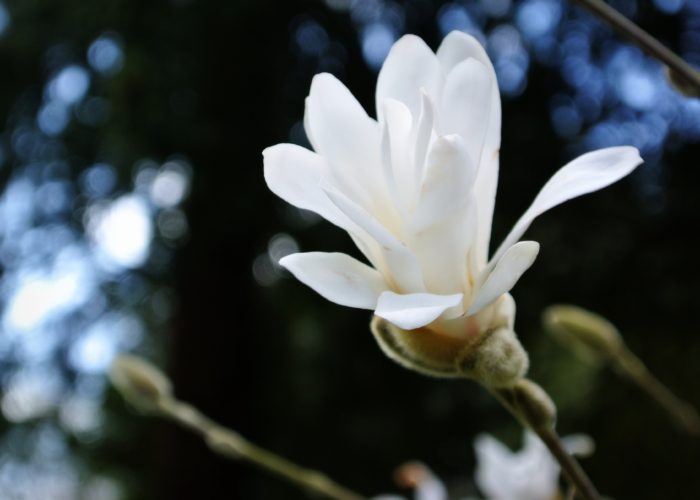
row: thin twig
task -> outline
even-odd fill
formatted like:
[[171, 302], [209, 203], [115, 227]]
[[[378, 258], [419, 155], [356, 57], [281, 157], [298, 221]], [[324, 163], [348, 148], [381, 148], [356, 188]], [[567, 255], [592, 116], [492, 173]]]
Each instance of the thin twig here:
[[624, 349], [616, 357], [611, 358], [612, 365], [616, 372], [632, 381], [643, 390], [673, 417], [675, 422], [688, 433], [695, 436], [700, 436], [700, 417], [697, 411], [693, 406], [679, 398], [674, 394], [649, 371], [641, 360], [628, 349]]
[[338, 500], [362, 500], [364, 497], [336, 483], [323, 474], [317, 471], [301, 467], [288, 460], [258, 446], [244, 439], [241, 435], [214, 422], [191, 405], [176, 400], [172, 398], [166, 398], [160, 402], [159, 407], [161, 414], [202, 436], [213, 451], [223, 456], [236, 460], [245, 460], [267, 471], [286, 479], [290, 482], [307, 490], [327, 498]]
[[496, 398], [522, 425], [536, 433], [547, 447], [560, 466], [562, 471], [570, 483], [574, 485], [579, 495], [585, 500], [600, 500], [600, 495], [590, 479], [575, 458], [567, 452], [553, 426], [545, 424], [528, 421], [528, 413], [519, 410], [513, 403], [513, 398], [507, 389], [488, 389]]
[[642, 29], [619, 12], [601, 0], [573, 0], [598, 16], [616, 30], [630, 39], [651, 56], [657, 59], [668, 67], [672, 74], [694, 88], [696, 93], [700, 93], [700, 74], [684, 60], [647, 32]]
[[576, 459], [566, 451], [558, 435], [554, 429], [550, 427], [541, 427], [532, 429], [542, 440], [559, 463], [565, 475], [584, 499], [589, 500], [595, 500], [600, 499], [600, 495]]

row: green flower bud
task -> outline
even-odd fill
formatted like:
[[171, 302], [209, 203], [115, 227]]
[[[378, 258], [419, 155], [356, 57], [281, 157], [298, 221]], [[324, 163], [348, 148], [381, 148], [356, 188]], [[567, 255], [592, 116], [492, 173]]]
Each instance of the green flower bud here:
[[600, 361], [606, 362], [615, 357], [624, 349], [624, 343], [616, 327], [602, 316], [572, 305], [554, 305], [545, 309], [542, 316], [543, 325], [548, 333], [582, 357], [593, 362]]
[[157, 412], [161, 401], [172, 396], [172, 385], [168, 378], [157, 368], [142, 358], [126, 354], [121, 354], [115, 358], [111, 366], [109, 377], [114, 386], [130, 404], [140, 411], [147, 413]]

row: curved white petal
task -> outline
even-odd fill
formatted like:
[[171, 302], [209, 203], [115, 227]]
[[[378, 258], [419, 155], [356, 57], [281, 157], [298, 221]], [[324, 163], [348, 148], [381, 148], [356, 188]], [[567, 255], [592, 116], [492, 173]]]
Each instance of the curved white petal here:
[[387, 97], [382, 103], [384, 118], [382, 134], [382, 164], [387, 184], [397, 207], [405, 211], [409, 205], [417, 189], [415, 181], [411, 155], [412, 126], [413, 120], [409, 109], [401, 102]]
[[382, 189], [384, 185], [380, 169], [380, 132], [377, 122], [368, 116], [360, 104], [346, 87], [336, 77], [323, 72], [313, 78], [309, 95], [306, 101], [305, 117], [304, 122], [307, 134], [314, 150], [328, 161], [330, 171], [344, 186], [344, 191], [363, 206], [369, 206], [371, 198], [385, 195]]
[[263, 150], [265, 180], [271, 191], [289, 203], [299, 208], [310, 210], [320, 215], [328, 221], [349, 232], [356, 245], [374, 266], [381, 270], [382, 258], [378, 245], [353, 222], [328, 198], [321, 185], [332, 186], [335, 179], [329, 178], [327, 161], [319, 155], [300, 146], [289, 144], [279, 144]]
[[423, 271], [423, 278], [427, 288], [436, 293], [453, 293], [461, 290], [470, 300], [472, 288], [468, 265], [469, 248], [474, 242], [477, 226], [478, 209], [472, 188], [476, 169], [467, 152], [463, 139], [458, 135], [454, 134], [437, 138], [433, 143], [428, 154], [418, 202], [411, 220], [411, 239], [409, 245], [419, 257]]
[[401, 328], [407, 330], [418, 328], [427, 325], [436, 319], [446, 310], [459, 304], [463, 296], [462, 294], [444, 295], [439, 295], [424, 293], [418, 293], [401, 295], [390, 291], [385, 291], [380, 295], [375, 312], [376, 315], [381, 317]]
[[380, 294], [389, 288], [378, 271], [345, 254], [339, 253], [309, 252], [288, 255], [279, 260], [279, 264], [286, 268], [299, 280], [328, 300], [341, 305], [371, 310], [375, 308]]
[[467, 151], [465, 143], [461, 136], [454, 134], [440, 137], [434, 142], [428, 155], [425, 172], [421, 185], [417, 207], [413, 215], [412, 226], [413, 231], [420, 231], [454, 214], [469, 203], [472, 197], [472, 190], [476, 168]]
[[381, 268], [388, 274], [386, 278], [394, 288], [404, 291], [413, 292], [421, 292], [425, 290], [420, 263], [412, 251], [388, 229], [384, 226], [373, 216], [342, 193], [336, 190], [331, 186], [322, 186], [326, 194], [333, 204], [347, 216], [355, 226], [360, 234], [373, 240], [377, 243], [380, 249], [382, 262]]
[[421, 94], [422, 98], [422, 103], [421, 112], [414, 129], [414, 153], [413, 157], [414, 173], [414, 181], [416, 185], [419, 185], [424, 174], [424, 166], [426, 161], [426, 157], [433, 134], [433, 128], [435, 116], [434, 106], [426, 91], [422, 90]]
[[578, 457], [587, 457], [592, 455], [595, 451], [595, 442], [591, 437], [585, 434], [572, 434], [574, 435], [569, 435], [562, 438], [562, 443], [567, 452]]
[[559, 466], [549, 453], [543, 443], [533, 434], [527, 431], [521, 451], [513, 452], [496, 440], [487, 435], [479, 435], [475, 441], [475, 448], [477, 459], [477, 467], [475, 473], [475, 480], [480, 490], [489, 499], [500, 499], [537, 500], [557, 497], [558, 486]]
[[511, 290], [520, 277], [533, 263], [539, 251], [539, 243], [532, 241], [520, 241], [507, 250], [480, 287], [468, 311], [468, 315], [475, 314], [503, 294]]
[[489, 115], [488, 119], [482, 124], [486, 129], [476, 182], [475, 189], [479, 210], [478, 231], [474, 257], [479, 267], [486, 265], [491, 231], [491, 225], [495, 200], [498, 176], [501, 123], [501, 102], [494, 69], [488, 56], [478, 40], [471, 36], [459, 31], [453, 31], [445, 37], [437, 52], [437, 57], [447, 75], [456, 65], [470, 58], [474, 58], [486, 67], [494, 84], [491, 91]]
[[491, 104], [491, 93], [495, 84], [487, 68], [480, 62], [472, 58], [464, 61], [455, 66], [447, 76], [440, 106], [440, 117], [439, 128], [442, 135], [453, 134], [460, 134], [464, 140], [468, 153], [475, 162], [479, 162], [486, 134]]
[[404, 103], [409, 109], [414, 118], [418, 118], [421, 108], [421, 98], [420, 89], [424, 88], [428, 94], [435, 100], [439, 94], [443, 79], [443, 73], [435, 55], [425, 43], [425, 42], [415, 35], [405, 35], [393, 45], [378, 75], [376, 91], [376, 99], [377, 113], [382, 121], [382, 103], [387, 98], [395, 99]]
[[637, 166], [643, 162], [636, 148], [628, 146], [622, 146], [603, 149], [587, 153], [575, 159], [556, 172], [543, 187], [531, 205], [515, 225], [494, 255], [488, 266], [492, 266], [510, 246], [521, 237], [536, 217], [546, 211], [568, 200], [603, 188], [617, 181], [632, 172]]
[[437, 51], [437, 58], [446, 75], [457, 65], [470, 57], [476, 59], [495, 73], [493, 69], [492, 64], [485, 50], [478, 40], [472, 36], [460, 31], [451, 31], [443, 40]]
[[[471, 201], [461, 210], [419, 232], [413, 234], [410, 243], [410, 247], [420, 260], [423, 277], [426, 289], [439, 294], [450, 294], [460, 291], [464, 293], [467, 300], [471, 300], [472, 292], [472, 286], [475, 276], [470, 274], [468, 254], [470, 245], [474, 238], [477, 217], [476, 206], [472, 195]], [[464, 312], [463, 308], [455, 313], [459, 316]]]
[[481, 434], [475, 439], [474, 446], [477, 462], [474, 479], [482, 494], [491, 499], [512, 499], [514, 494], [509, 479], [509, 473], [512, 473], [515, 460], [513, 452], [499, 441], [487, 434]]
[[309, 150], [293, 144], [279, 144], [268, 148], [263, 151], [264, 177], [269, 189], [278, 196], [296, 207], [313, 211], [335, 225], [347, 230], [350, 226], [347, 217], [330, 202], [320, 186], [321, 179], [327, 178], [328, 167], [324, 158]]

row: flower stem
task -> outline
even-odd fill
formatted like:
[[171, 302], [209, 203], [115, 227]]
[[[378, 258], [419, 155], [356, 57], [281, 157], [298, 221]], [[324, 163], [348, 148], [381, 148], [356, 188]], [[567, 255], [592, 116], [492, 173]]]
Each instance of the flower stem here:
[[551, 427], [541, 427], [537, 429], [533, 429], [542, 440], [559, 463], [565, 475], [584, 499], [589, 500], [599, 500], [600, 496], [595, 487], [576, 459], [566, 451], [556, 431]]
[[[542, 405], [541, 397], [535, 398], [531, 397], [534, 391], [528, 390], [521, 390], [517, 385], [513, 387], [501, 388], [488, 388], [500, 403], [524, 426], [536, 433], [547, 447], [559, 464], [563, 472], [571, 484], [575, 486], [577, 493], [585, 500], [600, 500], [600, 495], [588, 476], [574, 457], [567, 452], [554, 428], [554, 413], [549, 420], [541, 417], [547, 412], [538, 410], [552, 404]], [[530, 381], [526, 381], [528, 386], [537, 388], [542, 395], [546, 395], [540, 388]]]
[[260, 447], [248, 441], [239, 434], [216, 423], [207, 417], [194, 407], [188, 404], [172, 398], [164, 398], [159, 403], [158, 407], [161, 415], [169, 418], [192, 431], [202, 436], [212, 451], [230, 459], [247, 461], [269, 472], [279, 476], [300, 487], [323, 497], [338, 500], [362, 500], [364, 497], [336, 483], [323, 474], [317, 471], [301, 467], [286, 459]]
[[630, 39], [651, 56], [657, 59], [668, 67], [673, 77], [679, 78], [687, 85], [693, 87], [696, 93], [700, 93], [700, 74], [679, 56], [665, 46], [655, 38], [628, 19], [619, 12], [601, 0], [573, 0], [599, 17], [619, 32]]
[[694, 407], [676, 396], [649, 371], [642, 361], [630, 351], [625, 348], [612, 358], [611, 363], [616, 372], [632, 381], [643, 390], [672, 416], [677, 424], [688, 433], [700, 437], [700, 417]]

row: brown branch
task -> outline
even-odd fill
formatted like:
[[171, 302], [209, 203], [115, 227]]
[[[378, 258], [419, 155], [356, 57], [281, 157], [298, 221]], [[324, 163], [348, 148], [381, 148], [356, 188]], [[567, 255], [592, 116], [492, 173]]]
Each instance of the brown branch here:
[[[668, 68], [670, 80], [684, 93], [689, 93], [696, 96], [700, 94], [700, 74], [683, 59], [665, 46], [658, 40], [610, 6], [601, 0], [573, 0], [600, 18], [620, 33], [631, 40], [648, 54], [661, 62]], [[689, 87], [692, 91], [688, 92]]]

